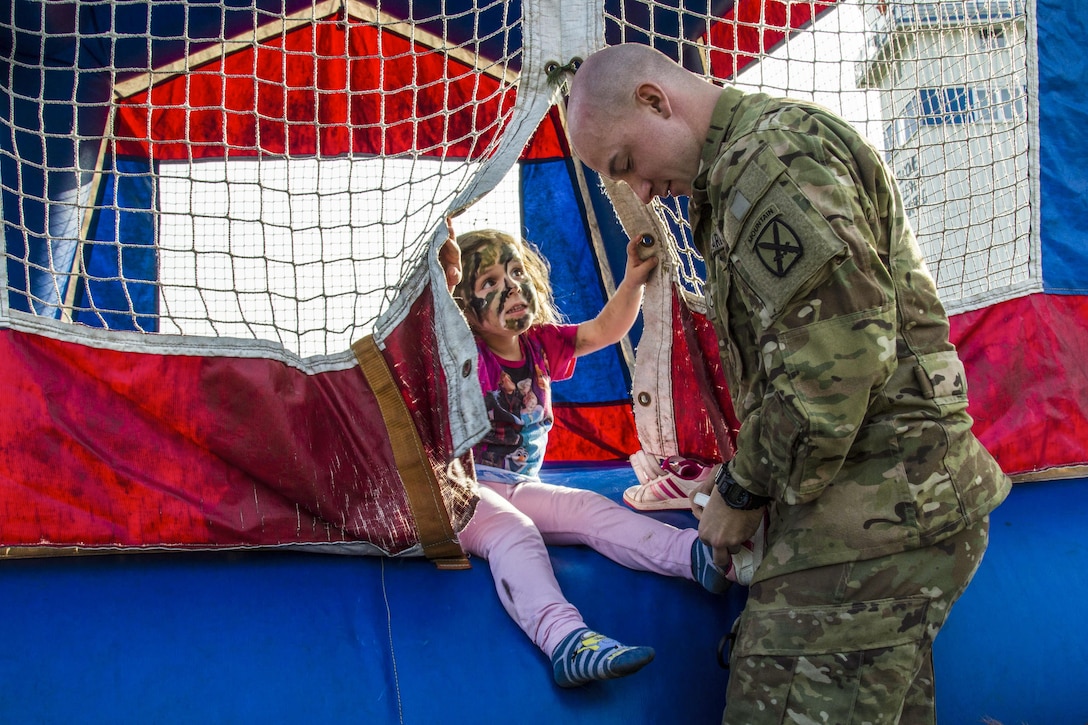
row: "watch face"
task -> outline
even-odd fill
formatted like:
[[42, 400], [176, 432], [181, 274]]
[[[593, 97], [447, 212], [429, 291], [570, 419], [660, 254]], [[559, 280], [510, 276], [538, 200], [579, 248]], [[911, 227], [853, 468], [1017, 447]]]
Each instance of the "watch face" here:
[[716, 488], [728, 506], [735, 509], [746, 510], [756, 508], [765, 504], [770, 499], [755, 496], [738, 484], [733, 479], [726, 465], [721, 465], [716, 476]]
[[735, 483], [729, 487], [728, 494], [729, 494], [727, 502], [737, 508], [745, 508], [750, 503], [751, 497], [750, 493]]

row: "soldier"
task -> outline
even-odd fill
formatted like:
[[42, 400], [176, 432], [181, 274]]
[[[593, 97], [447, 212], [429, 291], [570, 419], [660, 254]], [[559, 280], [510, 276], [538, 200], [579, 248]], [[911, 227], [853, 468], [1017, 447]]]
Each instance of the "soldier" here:
[[610, 178], [626, 182], [645, 204], [655, 196], [687, 195], [694, 240], [707, 265], [706, 300], [738, 419], [737, 455], [701, 488], [711, 497], [700, 515], [699, 533], [720, 563], [754, 532], [766, 510], [770, 513], [767, 549], [734, 630], [724, 722], [745, 725], [764, 723], [934, 723], [933, 639], [981, 562], [988, 540], [989, 513], [1007, 496], [1011, 483], [971, 431], [963, 365], [949, 339], [949, 323], [907, 220], [896, 183], [877, 151], [847, 122], [817, 105], [715, 86], [645, 45], [613, 46], [589, 56], [573, 78], [567, 114], [574, 149], [587, 165]]

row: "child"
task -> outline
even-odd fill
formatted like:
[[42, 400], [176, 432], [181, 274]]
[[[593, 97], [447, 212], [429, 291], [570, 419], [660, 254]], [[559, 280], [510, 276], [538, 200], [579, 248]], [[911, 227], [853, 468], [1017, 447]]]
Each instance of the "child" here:
[[637, 513], [595, 492], [544, 483], [538, 478], [552, 421], [550, 383], [572, 376], [576, 358], [618, 342], [634, 323], [640, 308], [643, 287], [657, 261], [638, 258], [635, 241], [629, 244], [625, 279], [595, 319], [578, 325], [562, 325], [551, 298], [547, 264], [533, 246], [499, 231], [483, 230], [459, 235], [461, 266], [450, 275], [451, 289], [477, 339], [479, 354], [478, 374], [485, 395], [495, 400], [511, 383], [523, 392], [521, 409], [508, 418], [492, 416], [492, 431], [474, 448], [480, 499], [473, 517], [459, 536], [466, 552], [488, 560], [502, 606], [552, 662], [555, 681], [563, 688], [625, 676], [638, 670], [654, 659], [652, 647], [626, 646], [587, 627], [576, 608], [565, 599], [554, 576], [546, 546], [584, 544], [628, 568], [695, 580], [714, 593], [726, 590], [742, 563], [750, 572], [752, 554], [745, 549], [725, 574], [713, 565], [711, 551], [699, 540], [696, 528], [681, 529]]

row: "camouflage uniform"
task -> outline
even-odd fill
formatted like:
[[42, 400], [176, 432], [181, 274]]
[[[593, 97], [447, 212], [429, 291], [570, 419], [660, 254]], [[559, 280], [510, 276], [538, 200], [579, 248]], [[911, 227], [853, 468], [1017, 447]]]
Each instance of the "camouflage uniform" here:
[[766, 722], [896, 722], [925, 722], [933, 720], [931, 643], [952, 604], [969, 582], [986, 547], [988, 515], [1007, 495], [1011, 483], [971, 431], [964, 368], [948, 338], [949, 324], [905, 216], [897, 185], [877, 153], [848, 123], [817, 106], [726, 88], [715, 110], [691, 197], [691, 219], [696, 242], [707, 263], [706, 299], [740, 425], [732, 471], [742, 487], [773, 499], [767, 554], [756, 575], [733, 647], [725, 722], [748, 724]]

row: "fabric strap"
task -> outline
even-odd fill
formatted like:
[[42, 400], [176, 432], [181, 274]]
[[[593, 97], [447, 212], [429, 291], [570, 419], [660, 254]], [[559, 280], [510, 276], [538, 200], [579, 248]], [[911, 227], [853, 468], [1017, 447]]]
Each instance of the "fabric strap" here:
[[405, 489], [424, 555], [440, 569], [470, 569], [467, 557], [456, 537], [442, 495], [440, 486], [403, 398], [372, 335], [368, 335], [352, 344], [352, 349], [377, 400], [389, 438], [398, 472]]

